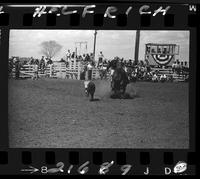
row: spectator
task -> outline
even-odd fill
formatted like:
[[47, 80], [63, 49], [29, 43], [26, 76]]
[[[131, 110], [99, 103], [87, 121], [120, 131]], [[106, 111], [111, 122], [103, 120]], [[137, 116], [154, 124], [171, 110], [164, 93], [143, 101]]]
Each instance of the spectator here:
[[173, 82], [173, 75], [169, 75], [168, 80], [169, 82]]
[[90, 62], [91, 59], [90, 58], [89, 54], [86, 54], [85, 59], [85, 61]]
[[141, 59], [140, 61], [140, 66], [143, 67], [144, 65], [144, 63]]
[[84, 53], [81, 57], [80, 55], [81, 61], [86, 61], [86, 55]]
[[137, 78], [137, 73], [133, 71], [131, 75], [131, 80], [134, 82], [136, 82]]
[[65, 61], [62, 57], [60, 61], [61, 62], [65, 62]]
[[41, 71], [44, 75], [45, 66], [45, 62], [44, 57], [43, 55], [40, 61], [39, 66], [41, 70]]
[[36, 63], [39, 67], [39, 60], [37, 59], [33, 62]]
[[164, 74], [163, 73], [160, 77], [160, 81], [163, 82], [165, 82], [167, 79], [166, 75]]
[[91, 62], [89, 62], [87, 66], [88, 76], [88, 80], [92, 80], [92, 69], [93, 67]]
[[133, 60], [133, 64], [132, 64], [134, 67], [138, 65], [137, 64], [136, 60]]
[[176, 62], [175, 60], [172, 65], [172, 72], [175, 73], [176, 71], [176, 65], [177, 67]]
[[156, 73], [154, 73], [152, 79], [153, 82], [158, 82], [158, 77]]
[[34, 59], [35, 58], [31, 57], [29, 63], [30, 65], [34, 64]]
[[180, 63], [177, 59], [177, 61], [176, 72], [179, 76], [181, 72], [181, 68]]
[[53, 62], [50, 58], [49, 60], [48, 58], [47, 65], [52, 64], [53, 64]]
[[188, 68], [188, 64], [186, 60], [184, 63], [184, 65], [187, 69]]
[[75, 56], [75, 52], [73, 52], [71, 56], [71, 58], [75, 59], [73, 58], [77, 57]]
[[65, 62], [67, 69], [69, 66], [69, 62]]
[[66, 54], [66, 60], [69, 61], [71, 57], [71, 53], [69, 49]]
[[84, 61], [83, 57], [80, 55], [78, 57], [77, 55], [77, 60], [80, 61]]
[[131, 59], [129, 59], [127, 65], [128, 67], [132, 67], [133, 63], [132, 63]]
[[99, 64], [103, 62], [104, 56], [101, 50], [100, 53], [98, 56], [98, 67], [99, 65]]
[[95, 60], [94, 57], [93, 53], [90, 53], [90, 59], [94, 61]]
[[45, 60], [45, 66], [49, 65], [48, 64], [49, 59], [46, 57]]

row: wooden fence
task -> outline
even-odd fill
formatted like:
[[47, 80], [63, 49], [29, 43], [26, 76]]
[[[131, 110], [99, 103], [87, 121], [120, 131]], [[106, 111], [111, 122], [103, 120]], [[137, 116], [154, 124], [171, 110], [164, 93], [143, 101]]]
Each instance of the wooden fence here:
[[[45, 67], [44, 71], [40, 69], [39, 69], [38, 73], [39, 77], [46, 77], [57, 78], [61, 78], [66, 79], [64, 78], [80, 80], [81, 71], [82, 73], [84, 68], [84, 67], [80, 62], [75, 59], [73, 59], [69, 62], [68, 66], [63, 62], [55, 62], [52, 64]], [[168, 77], [174, 78], [172, 79], [175, 81], [185, 81], [187, 75], [182, 75], [174, 74], [171, 69], [152, 68], [153, 71], [158, 71], [158, 76], [162, 75], [160, 74], [164, 74]], [[34, 74], [34, 73], [33, 69], [34, 65], [23, 65], [20, 70], [20, 77], [23, 78], [31, 78]], [[98, 68], [93, 68], [92, 73], [92, 79], [99, 79], [100, 77], [100, 73]], [[14, 78], [15, 74], [15, 68], [13, 68], [12, 75]]]
[[[80, 64], [82, 63], [75, 61], [77, 60], [71, 60], [68, 66], [63, 62], [54, 62], [53, 64], [49, 65], [46, 66], [44, 70], [40, 69], [39, 68], [38, 73], [39, 77], [45, 77], [58, 78], [62, 78], [75, 79], [80, 80], [80, 75], [83, 70], [83, 65]], [[22, 65], [20, 69], [20, 77], [23, 78], [31, 78], [34, 74], [34, 65]], [[92, 79], [98, 79], [99, 77], [99, 69], [95, 68], [92, 71]], [[15, 66], [12, 70], [12, 75], [14, 78], [15, 74]]]

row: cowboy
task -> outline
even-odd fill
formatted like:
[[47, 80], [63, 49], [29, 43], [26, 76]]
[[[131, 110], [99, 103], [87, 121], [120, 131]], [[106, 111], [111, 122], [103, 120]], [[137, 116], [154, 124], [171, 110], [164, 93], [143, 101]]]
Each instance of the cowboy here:
[[[112, 77], [113, 73], [114, 73], [114, 70], [117, 67], [117, 63], [119, 62], [119, 57], [116, 57], [114, 58], [115, 59], [110, 62], [110, 67], [111, 67], [111, 77]], [[112, 79], [112, 78], [111, 78]]]
[[104, 56], [101, 50], [100, 53], [98, 56], [98, 65], [99, 67], [99, 63], [100, 65], [103, 61]]

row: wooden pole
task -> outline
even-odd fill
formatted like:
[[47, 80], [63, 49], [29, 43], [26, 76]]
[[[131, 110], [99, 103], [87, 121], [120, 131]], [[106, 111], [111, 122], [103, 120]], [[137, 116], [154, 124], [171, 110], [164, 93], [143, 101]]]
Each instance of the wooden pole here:
[[78, 74], [77, 79], [80, 80], [80, 75], [81, 71], [80, 66], [80, 62], [78, 62]]
[[95, 30], [94, 35], [94, 41], [93, 54], [93, 59], [95, 62], [95, 58], [96, 44], [96, 40], [97, 30]]
[[136, 30], [136, 34], [135, 47], [135, 61], [137, 65], [138, 63], [139, 48], [140, 36], [140, 30]]

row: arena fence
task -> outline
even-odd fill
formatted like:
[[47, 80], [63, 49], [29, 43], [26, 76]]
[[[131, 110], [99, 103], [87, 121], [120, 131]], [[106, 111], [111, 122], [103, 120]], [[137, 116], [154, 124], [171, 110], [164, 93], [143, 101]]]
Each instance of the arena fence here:
[[[83, 73], [84, 69], [84, 65], [79, 61], [78, 61], [75, 59], [71, 59], [67, 67], [64, 62], [53, 62], [53, 64], [50, 64], [46, 66], [44, 70], [40, 69], [39, 68], [38, 73], [39, 77], [61, 78], [65, 79], [66, 77], [67, 79], [80, 80], [81, 78], [81, 73]], [[158, 71], [158, 76], [162, 75], [163, 74], [170, 78], [173, 78], [173, 81], [185, 81], [186, 76], [184, 75], [179, 74], [174, 74], [171, 69], [152, 68], [153, 71]], [[26, 65], [21, 66], [20, 71], [20, 77], [23, 78], [31, 78], [34, 74], [34, 69], [33, 71], [34, 65], [30, 65], [26, 64]], [[92, 73], [92, 79], [99, 79], [100, 77], [100, 72], [98, 68], [93, 68]], [[12, 70], [12, 77], [15, 77], [15, 66]], [[109, 77], [109, 74], [106, 76]]]
[[[84, 69], [82, 64], [76, 60], [74, 60], [72, 59], [69, 63], [68, 67], [64, 62], [54, 62], [53, 64], [49, 65], [46, 66], [44, 70], [40, 69], [39, 68], [38, 73], [39, 77], [46, 77], [57, 78], [61, 78], [66, 79], [64, 78], [80, 80], [80, 75], [83, 70]], [[26, 65], [21, 66], [20, 71], [20, 78], [29, 78], [33, 77], [34, 73], [34, 65], [30, 65], [26, 64]], [[98, 79], [99, 77], [99, 70], [98, 68], [94, 68], [92, 71], [92, 79]], [[15, 77], [15, 65], [12, 70], [12, 77]]]

